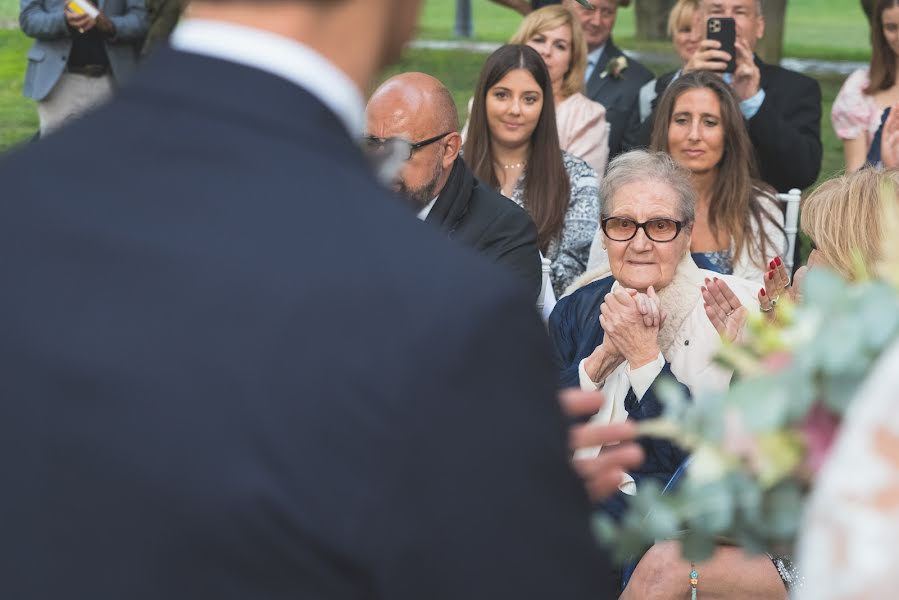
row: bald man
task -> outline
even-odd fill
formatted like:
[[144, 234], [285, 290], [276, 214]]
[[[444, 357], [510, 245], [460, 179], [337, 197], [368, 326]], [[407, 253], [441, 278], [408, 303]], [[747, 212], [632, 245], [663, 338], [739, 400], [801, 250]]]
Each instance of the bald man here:
[[526, 287], [526, 293], [536, 301], [541, 286], [541, 266], [538, 249], [536, 227], [527, 212], [510, 200], [476, 179], [460, 156], [462, 141], [459, 132], [458, 113], [451, 94], [439, 80], [422, 73], [405, 73], [389, 79], [374, 92], [367, 106], [366, 149], [374, 155], [384, 154], [393, 148], [403, 162], [393, 180], [393, 188], [407, 199], [420, 219], [444, 231], [448, 237], [470, 247], [516, 274]]

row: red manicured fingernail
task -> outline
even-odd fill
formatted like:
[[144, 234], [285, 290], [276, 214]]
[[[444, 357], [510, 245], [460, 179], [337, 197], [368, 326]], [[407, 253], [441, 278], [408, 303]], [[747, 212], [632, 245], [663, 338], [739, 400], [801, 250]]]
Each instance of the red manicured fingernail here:
[[775, 257], [774, 261], [778, 267], [779, 266], [782, 264], [780, 257]]
[[774, 269], [775, 265], [774, 261], [773, 260], [769, 262], [769, 269]]
[[712, 279], [716, 282], [719, 280], [717, 279], [719, 278], [715, 277]]
[[769, 280], [773, 280], [773, 274], [774, 276], [773, 270], [772, 272], [768, 272], [768, 278]]
[[760, 291], [760, 292], [762, 296], [766, 296], [766, 292], [764, 288], [763, 287]]

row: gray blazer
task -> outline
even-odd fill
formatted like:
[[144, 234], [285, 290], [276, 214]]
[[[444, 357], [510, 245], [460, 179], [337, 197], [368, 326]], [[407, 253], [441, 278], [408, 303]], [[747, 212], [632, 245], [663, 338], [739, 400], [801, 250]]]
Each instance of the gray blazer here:
[[605, 77], [601, 75], [612, 58], [623, 55], [623, 52], [609, 39], [599, 61], [586, 84], [586, 96], [604, 106], [606, 110], [606, 120], [610, 125], [609, 148], [609, 159], [632, 148], [635, 142], [631, 139], [639, 128], [639, 93], [642, 86], [653, 78], [652, 72], [632, 58], [628, 57], [628, 66], [617, 79], [610, 76]]
[[[20, 0], [19, 22], [23, 32], [36, 40], [27, 53], [28, 62], [23, 91], [25, 96], [37, 100], [42, 100], [48, 95], [64, 72], [71, 48], [73, 34], [67, 26], [64, 14], [64, 6], [67, 0]], [[121, 82], [128, 78], [136, 68], [139, 48], [148, 28], [148, 20], [144, 0], [99, 0], [98, 6], [116, 27], [116, 37], [106, 41], [106, 49], [115, 82]]]

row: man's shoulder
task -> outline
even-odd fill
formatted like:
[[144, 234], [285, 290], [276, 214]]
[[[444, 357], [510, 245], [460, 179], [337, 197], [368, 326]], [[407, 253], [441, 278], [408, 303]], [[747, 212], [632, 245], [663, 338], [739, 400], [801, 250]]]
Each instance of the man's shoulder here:
[[759, 61], [760, 73], [762, 80], [763, 87], [769, 90], [769, 87], [777, 92], [786, 92], [785, 88], [792, 90], [799, 88], [805, 88], [812, 87], [820, 89], [820, 85], [814, 78], [799, 72], [780, 66]]
[[472, 189], [468, 212], [462, 222], [479, 223], [485, 228], [501, 223], [510, 224], [516, 224], [524, 228], [534, 227], [531, 217], [525, 210], [513, 201], [477, 179]]

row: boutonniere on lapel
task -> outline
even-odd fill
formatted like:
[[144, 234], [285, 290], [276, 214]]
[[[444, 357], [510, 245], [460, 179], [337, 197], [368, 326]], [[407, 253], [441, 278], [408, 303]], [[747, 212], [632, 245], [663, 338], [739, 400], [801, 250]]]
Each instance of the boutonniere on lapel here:
[[601, 72], [600, 77], [603, 78], [610, 76], [614, 79], [620, 79], [624, 71], [628, 68], [627, 56], [621, 55], [610, 60], [604, 71]]

